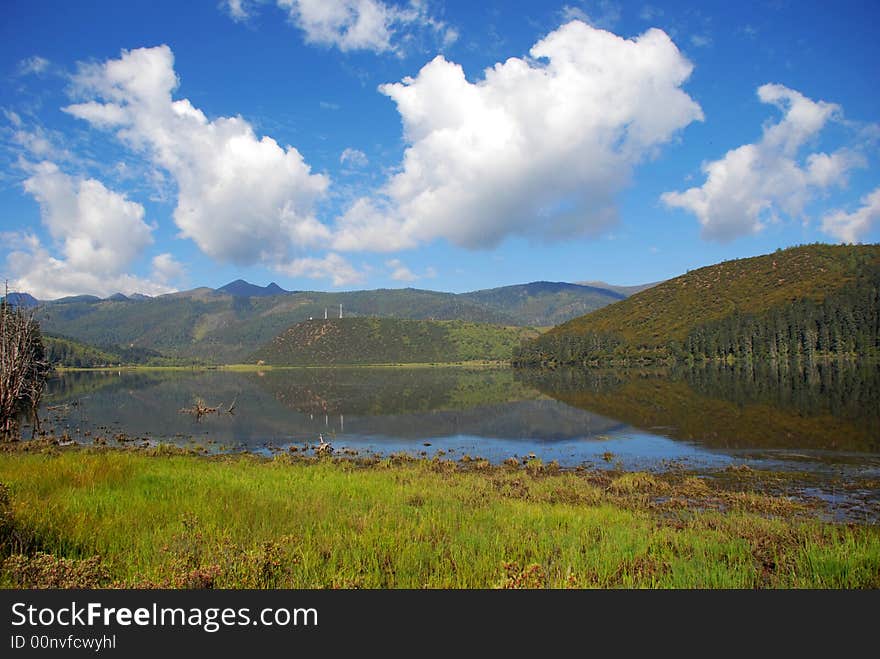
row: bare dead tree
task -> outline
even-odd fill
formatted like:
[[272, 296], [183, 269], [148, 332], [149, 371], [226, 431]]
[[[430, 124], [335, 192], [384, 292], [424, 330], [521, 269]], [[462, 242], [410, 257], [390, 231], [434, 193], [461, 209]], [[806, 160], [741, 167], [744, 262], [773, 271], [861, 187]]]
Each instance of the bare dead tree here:
[[24, 409], [29, 410], [34, 418], [35, 428], [39, 425], [37, 412], [49, 368], [38, 323], [34, 317], [34, 311], [9, 304], [7, 284], [3, 300], [0, 304], [0, 434], [5, 438], [12, 437], [17, 427], [17, 415]]

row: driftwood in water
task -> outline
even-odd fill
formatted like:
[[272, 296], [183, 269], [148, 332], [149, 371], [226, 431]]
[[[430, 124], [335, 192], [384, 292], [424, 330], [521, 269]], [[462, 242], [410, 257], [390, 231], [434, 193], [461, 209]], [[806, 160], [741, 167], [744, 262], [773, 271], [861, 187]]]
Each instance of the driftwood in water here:
[[190, 414], [199, 419], [203, 416], [210, 414], [226, 414], [233, 415], [237, 399], [237, 396], [230, 405], [224, 411], [223, 405], [211, 406], [206, 405], [202, 399], [198, 398], [193, 406], [189, 408], [181, 408], [178, 413], [185, 414]]
[[315, 454], [319, 456], [330, 456], [335, 451], [331, 443], [324, 440], [323, 435], [319, 433], [319, 444], [315, 448]]

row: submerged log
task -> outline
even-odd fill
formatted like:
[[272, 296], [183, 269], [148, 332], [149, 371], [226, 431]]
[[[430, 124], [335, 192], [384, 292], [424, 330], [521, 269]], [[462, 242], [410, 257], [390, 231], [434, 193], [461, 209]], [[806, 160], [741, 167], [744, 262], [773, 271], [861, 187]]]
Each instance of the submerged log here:
[[237, 398], [231, 403], [225, 411], [223, 409], [223, 405], [210, 406], [205, 404], [203, 400], [200, 397], [193, 406], [188, 408], [181, 408], [178, 413], [185, 414], [190, 414], [199, 419], [203, 416], [210, 414], [233, 414], [233, 411]]

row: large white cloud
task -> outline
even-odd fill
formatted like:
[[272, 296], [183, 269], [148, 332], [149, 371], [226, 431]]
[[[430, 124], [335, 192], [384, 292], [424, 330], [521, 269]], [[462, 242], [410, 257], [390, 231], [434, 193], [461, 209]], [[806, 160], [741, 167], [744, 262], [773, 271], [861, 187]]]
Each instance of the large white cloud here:
[[702, 168], [706, 176], [705, 184], [680, 192], [665, 192], [660, 199], [668, 206], [685, 209], [696, 215], [702, 226], [702, 236], [709, 240], [726, 241], [760, 231], [768, 222], [777, 219], [780, 213], [796, 218], [802, 217], [806, 205], [818, 192], [831, 186], [845, 184], [848, 171], [864, 162], [861, 155], [843, 148], [832, 153], [816, 152], [801, 156], [802, 149], [823, 130], [826, 124], [840, 116], [842, 110], [838, 105], [822, 101], [814, 101], [793, 90], [778, 84], [765, 84], [758, 89], [758, 97], [762, 102], [774, 105], [784, 113], [782, 119], [765, 127], [760, 140], [728, 151], [723, 158], [703, 164]]
[[6, 263], [15, 289], [25, 291], [42, 299], [85, 293], [105, 296], [119, 291], [153, 294], [172, 290], [170, 283], [173, 279], [155, 271], [157, 281], [133, 276], [125, 273], [152, 242], [152, 228], [144, 222], [144, 207], [107, 188], [98, 180], [76, 178], [65, 174], [52, 162], [45, 161], [34, 166], [23, 187], [39, 202], [42, 220], [62, 258], [57, 257], [32, 234], [16, 234], [4, 236], [4, 245], [8, 251]]
[[186, 99], [174, 100], [172, 95], [178, 84], [171, 48], [164, 46], [124, 51], [120, 58], [97, 65], [82, 66], [73, 82], [85, 101], [63, 108], [67, 112], [101, 129], [113, 129], [122, 141], [145, 154], [158, 166], [171, 173], [179, 193], [173, 217], [183, 237], [192, 238], [203, 252], [216, 259], [246, 265], [260, 261], [275, 262], [288, 258], [290, 251], [328, 241], [331, 232], [314, 217], [314, 204], [325, 192], [330, 180], [324, 175], [313, 174], [296, 148], [281, 146], [269, 136], [257, 137], [251, 125], [240, 116], [209, 119]]
[[880, 186], [860, 199], [862, 206], [852, 213], [841, 210], [829, 212], [823, 217], [821, 225], [822, 231], [845, 243], [858, 243], [875, 226], [880, 224]]
[[693, 67], [664, 32], [653, 28], [631, 41], [576, 20], [563, 26], [534, 45], [528, 58], [511, 58], [486, 70], [482, 80], [470, 83], [461, 67], [439, 56], [422, 68], [417, 76], [379, 88], [397, 104], [408, 145], [401, 168], [377, 196], [359, 199], [337, 222], [336, 249], [394, 250], [441, 238], [468, 248], [492, 247], [511, 234], [557, 239], [600, 233], [617, 220], [615, 196], [628, 182], [633, 168], [691, 122], [702, 119], [702, 110], [681, 88]]
[[67, 260], [55, 257], [33, 234], [4, 236], [12, 251], [7, 255], [6, 266], [11, 276], [10, 286], [12, 290], [27, 292], [42, 300], [50, 300], [72, 295], [89, 294], [105, 297], [120, 292], [125, 294], [140, 293], [148, 295], [157, 295], [177, 290], [171, 282], [163, 280], [159, 272], [153, 272], [149, 279], [126, 273], [103, 274], [78, 269]]
[[144, 222], [144, 208], [140, 204], [130, 201], [124, 196], [108, 189], [96, 179], [75, 179], [60, 171], [54, 163], [45, 161], [36, 166], [36, 170], [24, 183], [25, 190], [36, 198], [40, 206], [42, 219], [53, 239], [57, 240], [68, 263], [79, 270], [96, 274], [113, 274], [121, 272], [152, 243], [151, 227]]

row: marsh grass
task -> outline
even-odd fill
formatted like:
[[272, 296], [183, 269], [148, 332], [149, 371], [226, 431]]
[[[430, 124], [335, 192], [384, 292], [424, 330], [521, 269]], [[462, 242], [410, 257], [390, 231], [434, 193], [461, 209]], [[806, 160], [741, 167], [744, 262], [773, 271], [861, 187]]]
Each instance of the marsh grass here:
[[757, 492], [715, 487], [694, 476], [596, 472], [563, 472], [542, 464], [490, 466], [477, 459], [465, 463], [394, 456], [381, 460], [306, 459], [285, 455], [272, 460], [245, 455], [204, 458], [177, 450], [88, 449], [60, 450], [48, 446], [43, 452], [17, 450], [0, 454], [0, 481], [8, 486], [0, 545], [5, 560], [0, 585], [7, 587], [66, 587], [64, 576], [98, 575], [96, 586], [262, 588], [373, 588], [596, 587], [751, 588], [759, 587], [880, 588], [880, 528], [823, 523], [801, 504]]

